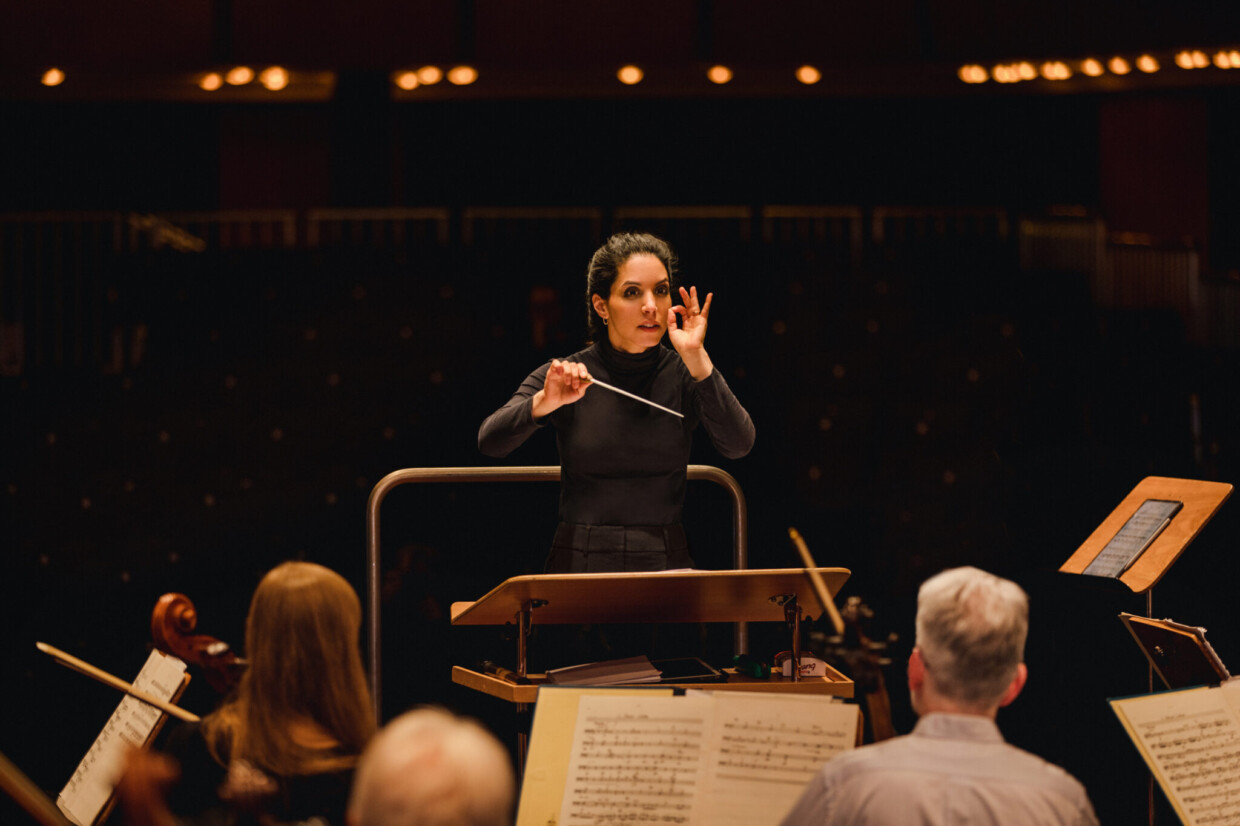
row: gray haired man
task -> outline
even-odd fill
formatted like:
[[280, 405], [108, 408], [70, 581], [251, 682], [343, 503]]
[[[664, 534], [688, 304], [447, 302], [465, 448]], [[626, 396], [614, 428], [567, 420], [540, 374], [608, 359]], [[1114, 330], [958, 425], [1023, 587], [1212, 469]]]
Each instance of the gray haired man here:
[[1014, 701], [1028, 678], [1023, 653], [1028, 627], [1028, 598], [1019, 585], [975, 568], [948, 569], [924, 582], [917, 597], [916, 644], [908, 662], [908, 681], [913, 707], [920, 719], [911, 734], [853, 750], [828, 762], [807, 788], [785, 820], [783, 826], [862, 826], [963, 824], [1005, 826], [1097, 826], [1097, 819], [1082, 784], [1062, 769], [1005, 742], [995, 722], [998, 709]]

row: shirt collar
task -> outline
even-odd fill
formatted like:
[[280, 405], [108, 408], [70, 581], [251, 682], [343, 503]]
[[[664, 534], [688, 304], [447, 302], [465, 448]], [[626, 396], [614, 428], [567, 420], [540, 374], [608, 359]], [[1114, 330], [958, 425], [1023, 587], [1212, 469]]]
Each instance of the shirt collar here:
[[595, 346], [600, 358], [613, 375], [633, 375], [649, 372], [658, 364], [664, 349], [660, 343], [640, 353], [629, 353], [615, 349], [611, 344], [608, 337], [604, 334]]
[[994, 720], [988, 717], [979, 715], [933, 712], [920, 717], [912, 733], [915, 736], [932, 738], [998, 742], [1005, 742]]

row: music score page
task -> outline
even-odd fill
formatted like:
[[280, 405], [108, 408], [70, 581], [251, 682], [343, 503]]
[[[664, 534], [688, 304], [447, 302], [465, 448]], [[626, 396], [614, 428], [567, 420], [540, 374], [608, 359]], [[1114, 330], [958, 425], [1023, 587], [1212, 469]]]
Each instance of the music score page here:
[[856, 743], [858, 708], [820, 696], [735, 692], [691, 692], [684, 697], [581, 696], [558, 826], [600, 826], [635, 823], [777, 825], [824, 762]]
[[1111, 704], [1183, 822], [1188, 826], [1215, 826], [1240, 822], [1240, 683], [1233, 679], [1219, 687], [1203, 687], [1111, 700]]

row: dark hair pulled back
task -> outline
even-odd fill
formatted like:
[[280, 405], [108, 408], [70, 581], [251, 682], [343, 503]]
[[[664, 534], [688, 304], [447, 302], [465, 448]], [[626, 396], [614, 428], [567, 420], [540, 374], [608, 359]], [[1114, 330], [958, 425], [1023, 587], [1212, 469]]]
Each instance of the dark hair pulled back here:
[[589, 338], [593, 342], [606, 336], [605, 325], [593, 306], [593, 296], [598, 295], [605, 300], [610, 296], [612, 286], [617, 277], [619, 268], [633, 255], [650, 254], [658, 258], [668, 272], [670, 283], [674, 286], [677, 258], [667, 242], [653, 235], [644, 233], [619, 233], [612, 235], [593, 255], [588, 266], [586, 296]]

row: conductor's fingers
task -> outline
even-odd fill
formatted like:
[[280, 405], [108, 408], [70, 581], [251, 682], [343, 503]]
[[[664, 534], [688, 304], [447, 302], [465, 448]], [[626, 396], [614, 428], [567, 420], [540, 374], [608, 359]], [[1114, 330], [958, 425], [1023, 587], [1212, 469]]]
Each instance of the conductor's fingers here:
[[708, 293], [704, 302], [702, 305], [700, 312], [703, 318], [707, 318], [708, 316], [713, 297], [713, 293]]

